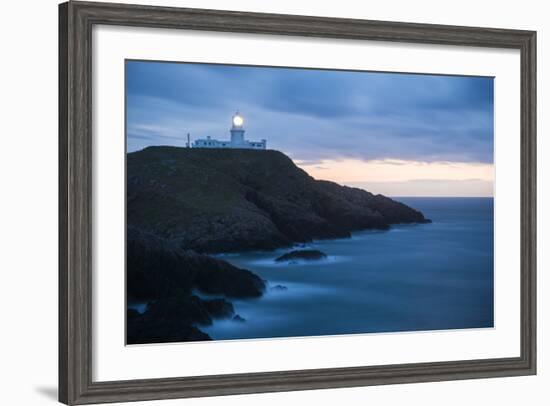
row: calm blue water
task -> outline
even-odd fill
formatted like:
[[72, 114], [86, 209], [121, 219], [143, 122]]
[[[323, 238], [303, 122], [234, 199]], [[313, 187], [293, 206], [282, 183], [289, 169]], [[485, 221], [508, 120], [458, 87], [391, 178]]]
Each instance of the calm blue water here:
[[[396, 198], [401, 201], [423, 212], [425, 216], [433, 220], [433, 224], [394, 226], [390, 231], [369, 231], [355, 233], [351, 239], [319, 241], [307, 246], [327, 253], [328, 259], [316, 262], [293, 264], [277, 264], [274, 259], [288, 250], [226, 255], [222, 257], [237, 266], [251, 270], [269, 282], [268, 292], [260, 299], [233, 301], [237, 313], [247, 320], [243, 323], [228, 320], [216, 321], [213, 326], [202, 329], [214, 339], [238, 339], [382, 332], [493, 327], [493, 198]], [[286, 290], [273, 288], [277, 285], [284, 285]]]

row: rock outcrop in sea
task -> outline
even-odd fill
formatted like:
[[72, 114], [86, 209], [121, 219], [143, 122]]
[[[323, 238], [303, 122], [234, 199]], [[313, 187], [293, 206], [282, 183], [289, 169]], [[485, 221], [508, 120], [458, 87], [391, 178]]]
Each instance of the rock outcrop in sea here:
[[275, 259], [276, 262], [294, 262], [299, 260], [312, 261], [327, 258], [326, 254], [318, 250], [294, 250], [289, 252], [282, 255]]

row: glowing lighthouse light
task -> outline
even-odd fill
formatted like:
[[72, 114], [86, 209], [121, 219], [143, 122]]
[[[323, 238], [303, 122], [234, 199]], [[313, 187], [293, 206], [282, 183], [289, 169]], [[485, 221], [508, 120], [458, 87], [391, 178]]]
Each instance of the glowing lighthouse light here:
[[233, 116], [233, 125], [237, 127], [239, 127], [243, 125], [244, 121], [243, 117], [238, 114], [237, 114]]

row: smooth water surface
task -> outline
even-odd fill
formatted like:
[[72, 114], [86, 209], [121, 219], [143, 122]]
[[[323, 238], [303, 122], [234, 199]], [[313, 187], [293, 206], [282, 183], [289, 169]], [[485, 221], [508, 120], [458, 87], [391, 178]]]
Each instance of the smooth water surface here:
[[221, 255], [224, 259], [239, 267], [251, 270], [268, 282], [268, 290], [262, 298], [251, 300], [232, 300], [236, 313], [245, 318], [245, 322], [226, 320], [217, 321], [210, 327], [200, 327], [214, 339], [238, 339], [382, 332], [493, 327], [493, 198], [395, 198], [400, 201], [423, 212], [426, 217], [434, 221], [430, 224], [393, 226], [389, 231], [367, 231], [354, 233], [351, 239], [325, 240], [307, 244], [308, 248], [318, 249], [329, 256], [326, 260], [285, 264], [275, 263], [273, 259], [290, 250]]

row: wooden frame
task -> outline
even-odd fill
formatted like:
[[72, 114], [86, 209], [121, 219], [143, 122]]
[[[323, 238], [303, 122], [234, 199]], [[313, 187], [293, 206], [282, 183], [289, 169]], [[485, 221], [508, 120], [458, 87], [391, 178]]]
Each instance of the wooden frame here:
[[[536, 176], [536, 32], [526, 31], [404, 23], [191, 9], [155, 7], [101, 3], [69, 2], [59, 6], [59, 332], [59, 401], [68, 404], [79, 404], [221, 395], [418, 382], [536, 374]], [[476, 360], [291, 371], [161, 379], [102, 382], [92, 382], [91, 267], [91, 204], [92, 167], [91, 116], [91, 32], [94, 24], [202, 30], [404, 42], [519, 49], [521, 54], [521, 355], [517, 358], [483, 359]]]

